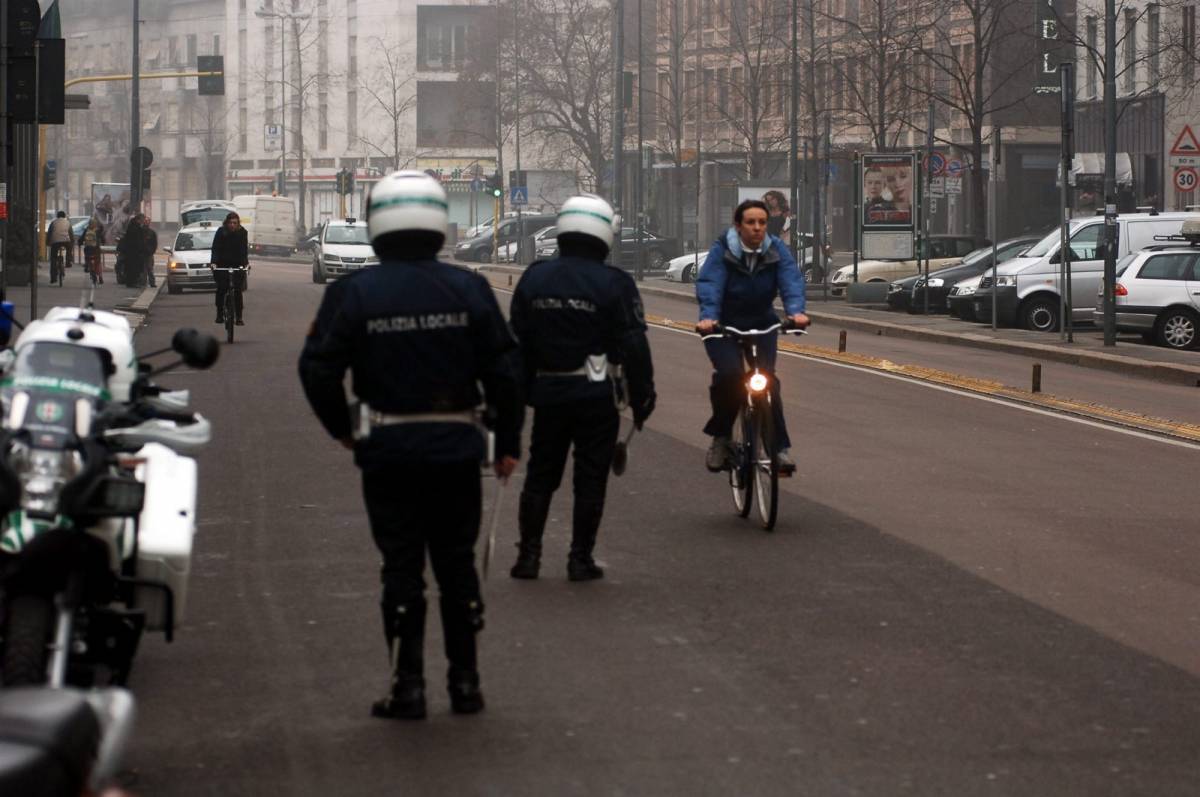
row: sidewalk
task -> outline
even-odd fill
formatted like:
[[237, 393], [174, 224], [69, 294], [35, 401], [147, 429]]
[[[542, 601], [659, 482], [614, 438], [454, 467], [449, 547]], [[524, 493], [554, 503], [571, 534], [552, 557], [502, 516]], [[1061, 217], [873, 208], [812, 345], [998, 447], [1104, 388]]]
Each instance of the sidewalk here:
[[[990, 325], [961, 321], [945, 314], [924, 316], [891, 311], [874, 306], [849, 305], [840, 300], [823, 301], [818, 293], [809, 298], [807, 314], [823, 326], [871, 332], [879, 335], [1019, 354], [1046, 361], [1059, 362], [1177, 384], [1200, 387], [1200, 352], [1180, 352], [1145, 343], [1137, 336], [1119, 336], [1117, 347], [1104, 348], [1101, 332], [1092, 327], [1076, 328], [1073, 344], [1062, 342], [1058, 334], [1048, 334], [1009, 328], [992, 329]], [[693, 286], [652, 279], [638, 284], [644, 295], [665, 297], [689, 303], [695, 303]], [[523, 267], [468, 264], [475, 268], [500, 274], [520, 274]]]
[[[118, 284], [110, 267], [104, 274], [105, 283], [95, 286], [94, 304], [97, 309], [115, 311], [126, 316], [135, 331], [143, 324], [159, 288], [129, 288]], [[51, 307], [68, 305], [77, 306], [91, 294], [91, 281], [78, 264], [66, 270], [63, 286], [50, 285], [48, 263], [42, 262], [38, 267], [37, 301], [35, 318], [42, 318]], [[32, 288], [28, 286], [7, 287], [6, 300], [13, 302], [15, 319], [23, 324], [31, 319]], [[156, 282], [161, 288], [165, 283], [165, 263], [156, 263]]]

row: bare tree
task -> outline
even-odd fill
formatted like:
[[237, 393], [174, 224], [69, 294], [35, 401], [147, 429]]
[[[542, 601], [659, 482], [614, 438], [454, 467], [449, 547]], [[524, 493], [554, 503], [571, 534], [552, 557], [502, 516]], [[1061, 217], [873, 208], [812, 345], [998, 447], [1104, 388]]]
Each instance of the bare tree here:
[[[986, 236], [986, 207], [984, 202], [983, 157], [985, 130], [992, 116], [1028, 102], [1034, 98], [1033, 73], [1037, 55], [1026, 6], [1006, 0], [938, 0], [931, 8], [941, 23], [929, 28], [920, 53], [931, 69], [931, 79], [915, 88], [925, 99], [948, 112], [950, 123], [961, 122], [967, 130], [967, 140], [961, 141], [943, 137], [943, 142], [967, 156], [973, 200], [971, 204], [971, 234], [980, 240]], [[924, 132], [925, 120], [915, 119], [911, 124]]]
[[398, 170], [409, 164], [401, 161], [405, 143], [408, 139], [403, 127], [403, 120], [415, 109], [417, 101], [414, 63], [406, 54], [411, 48], [411, 42], [392, 39], [386, 41], [379, 37], [372, 37], [373, 47], [377, 59], [359, 81], [360, 90], [370, 99], [367, 117], [382, 118], [385, 124], [386, 138], [381, 141], [376, 135], [356, 135], [357, 141], [391, 161], [393, 170]]
[[193, 134], [199, 138], [201, 147], [200, 169], [205, 188], [205, 197], [218, 198], [225, 196], [225, 182], [228, 151], [235, 134], [228, 126], [229, 108], [225, 105], [223, 97], [208, 96], [198, 98], [199, 100], [193, 107]]

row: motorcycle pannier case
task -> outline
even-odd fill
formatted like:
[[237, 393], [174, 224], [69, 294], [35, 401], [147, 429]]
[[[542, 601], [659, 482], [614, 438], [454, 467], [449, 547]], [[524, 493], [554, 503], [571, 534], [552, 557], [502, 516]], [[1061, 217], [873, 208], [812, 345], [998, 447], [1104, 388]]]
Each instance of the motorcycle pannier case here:
[[[178, 625], [184, 619], [196, 517], [197, 466], [194, 459], [182, 456], [159, 443], [149, 443], [137, 453], [145, 462], [137, 467], [137, 476], [145, 485], [145, 500], [138, 529], [137, 578], [164, 583], [173, 593], [174, 613], [173, 624]], [[162, 590], [140, 585], [136, 591], [136, 606], [145, 610], [147, 629], [162, 630], [167, 627], [169, 603]]]

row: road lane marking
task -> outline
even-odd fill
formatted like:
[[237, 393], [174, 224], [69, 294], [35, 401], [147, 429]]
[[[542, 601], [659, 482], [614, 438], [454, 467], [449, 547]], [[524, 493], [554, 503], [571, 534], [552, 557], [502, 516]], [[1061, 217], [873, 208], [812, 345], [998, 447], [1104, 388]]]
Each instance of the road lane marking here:
[[[970, 377], [921, 366], [900, 364], [881, 358], [793, 342], [781, 338], [778, 347], [781, 353], [793, 357], [902, 381], [958, 395], [1158, 442], [1200, 451], [1200, 426], [1052, 395], [1021, 390], [995, 381]], [[659, 329], [695, 336], [695, 325], [648, 313], [645, 318], [649, 325]], [[497, 292], [512, 293], [512, 289], [493, 285]]]

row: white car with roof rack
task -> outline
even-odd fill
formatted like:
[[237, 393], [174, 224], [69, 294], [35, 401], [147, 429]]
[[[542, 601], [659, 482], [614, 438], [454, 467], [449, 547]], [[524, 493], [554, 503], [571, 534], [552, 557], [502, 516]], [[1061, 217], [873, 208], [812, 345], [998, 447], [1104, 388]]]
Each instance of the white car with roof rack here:
[[177, 232], [172, 245], [164, 248], [168, 255], [167, 287], [170, 294], [179, 294], [186, 288], [208, 290], [216, 290], [216, 285], [211, 266], [211, 253], [213, 238], [220, 225], [219, 221], [201, 221], [184, 227]]
[[317, 284], [323, 284], [329, 279], [339, 277], [378, 264], [379, 260], [371, 244], [366, 221], [348, 217], [344, 219], [332, 219], [325, 222], [313, 248], [312, 281]]

